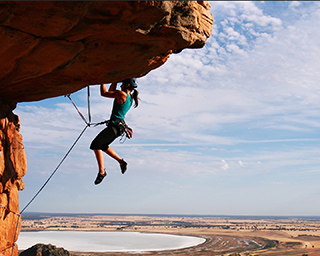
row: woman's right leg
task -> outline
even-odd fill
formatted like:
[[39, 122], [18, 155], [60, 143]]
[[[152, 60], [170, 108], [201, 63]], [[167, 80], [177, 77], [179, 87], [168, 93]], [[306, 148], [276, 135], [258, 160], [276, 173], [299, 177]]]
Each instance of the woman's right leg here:
[[111, 126], [109, 126], [103, 130], [95, 137], [90, 146], [90, 148], [94, 151], [98, 166], [98, 175], [95, 181], [95, 184], [99, 184], [105, 176], [106, 174], [104, 167], [104, 164], [103, 151], [107, 150], [109, 146], [108, 145], [112, 143], [117, 136], [116, 130]]
[[94, 151], [98, 165], [99, 171], [99, 173], [103, 175], [105, 172], [104, 167], [104, 163], [103, 154], [102, 150], [96, 149], [94, 149]]
[[105, 170], [104, 169], [104, 162], [102, 150], [96, 150], [95, 148], [94, 152], [98, 163], [99, 169], [98, 174], [94, 182], [95, 185], [97, 185], [101, 183], [104, 178], [107, 174]]

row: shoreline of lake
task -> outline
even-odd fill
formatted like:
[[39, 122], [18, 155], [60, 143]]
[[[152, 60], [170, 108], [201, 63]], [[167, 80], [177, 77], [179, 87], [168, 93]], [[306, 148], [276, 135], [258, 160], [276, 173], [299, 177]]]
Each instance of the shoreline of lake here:
[[139, 252], [158, 251], [175, 250], [193, 247], [205, 243], [206, 239], [201, 237], [184, 235], [178, 235], [158, 233], [138, 232], [112, 231], [29, 231], [25, 232], [21, 232], [17, 243], [20, 250], [24, 250], [29, 248], [38, 243], [47, 244], [52, 244], [58, 247], [61, 247], [69, 251], [86, 252]]

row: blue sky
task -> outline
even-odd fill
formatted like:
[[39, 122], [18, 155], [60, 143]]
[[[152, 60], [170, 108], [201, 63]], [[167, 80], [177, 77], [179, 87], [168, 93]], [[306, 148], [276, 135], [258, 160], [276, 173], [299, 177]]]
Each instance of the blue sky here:
[[[212, 34], [203, 49], [187, 49], [179, 54], [172, 55], [163, 66], [138, 79], [141, 102], [137, 109], [131, 109], [127, 115], [127, 122], [134, 130], [133, 139], [121, 144], [117, 139], [112, 146], [128, 163], [128, 172], [123, 176], [116, 162], [105, 155], [105, 164], [108, 175], [99, 186], [93, 184], [97, 171], [97, 167], [93, 152], [89, 149], [90, 142], [103, 127], [89, 128], [50, 182], [27, 210], [44, 212], [95, 213], [184, 214], [241, 215], [320, 215], [320, 147], [319, 117], [320, 109], [320, 34], [317, 26], [320, 22], [320, 6], [319, 2], [261, 1], [221, 2], [211, 1], [211, 11], [215, 20]], [[38, 102], [19, 104], [15, 112], [20, 116], [28, 167], [24, 180], [26, 187], [20, 194], [21, 210], [50, 175], [85, 125], [67, 98], [59, 97]], [[99, 96], [99, 85], [91, 85], [91, 108], [93, 123], [108, 119], [111, 109], [112, 100]], [[82, 112], [86, 113], [86, 89], [71, 95]]]

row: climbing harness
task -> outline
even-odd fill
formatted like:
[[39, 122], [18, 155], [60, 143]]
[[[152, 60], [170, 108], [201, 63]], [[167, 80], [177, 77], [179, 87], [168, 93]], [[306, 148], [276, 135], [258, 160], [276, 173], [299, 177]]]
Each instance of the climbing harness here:
[[[91, 121], [90, 98], [90, 89], [88, 85], [87, 90], [88, 113], [88, 122], [86, 119], [80, 111], [76, 105], [71, 98], [70, 94], [65, 95], [65, 97], [68, 97], [71, 102], [86, 125], [76, 139], [62, 159], [54, 170], [42, 186], [26, 205], [19, 213], [14, 212], [9, 209], [1, 204], [0, 203], [0, 208], [7, 210], [9, 212], [14, 214], [18, 216], [15, 233], [14, 240], [12, 244], [12, 246], [10, 246], [4, 249], [0, 249], [0, 253], [5, 250], [10, 249], [8, 248], [12, 247], [12, 251], [11, 256], [13, 256], [13, 254], [15, 246], [15, 241], [17, 237], [19, 223], [21, 218], [22, 213], [23, 213], [36, 198], [48, 183], [60, 167], [69, 154], [75, 146], [86, 130], [89, 127], [93, 125], [94, 127], [100, 125], [104, 124], [108, 125], [110, 121], [108, 120], [97, 123], [92, 123]], [[121, 124], [124, 128], [124, 132], [120, 141], [120, 143], [124, 136], [125, 134], [126, 136], [129, 140], [132, 136], [132, 129], [128, 127], [124, 120], [122, 121], [124, 122], [120, 122]]]
[[[110, 120], [106, 120], [101, 122], [95, 123], [91, 122], [91, 118], [90, 101], [90, 90], [88, 85], [87, 97], [88, 105], [88, 119], [89, 121], [86, 120], [84, 116], [73, 101], [70, 95], [70, 94], [65, 95], [65, 97], [68, 97], [71, 102], [82, 119], [86, 124], [88, 127], [92, 126], [96, 127], [96, 126], [104, 124], [108, 125], [110, 122]], [[131, 139], [133, 134], [133, 132], [131, 128], [127, 125], [124, 119], [118, 119], [116, 120], [115, 120], [120, 127], [121, 125], [121, 127], [125, 134], [128, 139]]]

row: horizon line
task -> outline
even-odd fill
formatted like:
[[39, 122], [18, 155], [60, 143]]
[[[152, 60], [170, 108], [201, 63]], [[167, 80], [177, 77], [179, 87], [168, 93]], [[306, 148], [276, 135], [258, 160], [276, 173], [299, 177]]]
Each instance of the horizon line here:
[[259, 215], [250, 214], [246, 215], [242, 214], [237, 215], [229, 214], [174, 214], [168, 214], [162, 213], [164, 214], [154, 213], [108, 213], [65, 213], [59, 212], [61, 213], [47, 212], [23, 212], [22, 215], [27, 215], [31, 214], [38, 215], [60, 215], [58, 216], [67, 215], [95, 215], [116, 216], [160, 216], [158, 217], [164, 216], [169, 217], [167, 216], [176, 217], [218, 217], [237, 218], [235, 217], [242, 218], [248, 218], [252, 217], [259, 218], [320, 218], [320, 215], [271, 215], [273, 214]]

